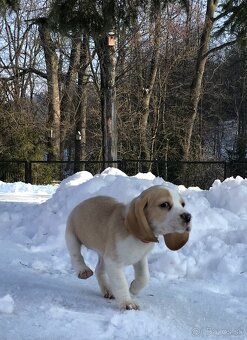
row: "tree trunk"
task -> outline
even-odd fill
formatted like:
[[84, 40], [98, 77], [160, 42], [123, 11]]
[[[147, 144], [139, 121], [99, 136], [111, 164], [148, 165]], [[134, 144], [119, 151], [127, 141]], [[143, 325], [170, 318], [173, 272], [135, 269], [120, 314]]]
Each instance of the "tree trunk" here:
[[149, 145], [147, 133], [148, 129], [148, 121], [150, 110], [150, 102], [153, 89], [155, 81], [158, 68], [159, 58], [161, 27], [161, 11], [160, 6], [156, 9], [154, 25], [153, 42], [153, 47], [152, 60], [151, 58], [149, 69], [145, 83], [143, 91], [142, 102], [142, 107], [140, 129], [140, 138], [141, 146], [140, 144], [141, 149], [140, 158], [148, 160], [150, 159], [150, 149], [151, 145]]
[[116, 51], [115, 46], [108, 46], [108, 37], [104, 38], [104, 37], [97, 42], [96, 40], [96, 45], [97, 53], [99, 58], [101, 79], [101, 99], [102, 121], [102, 133], [103, 157], [104, 167], [107, 165], [116, 166], [116, 164], [110, 162], [117, 161], [117, 123], [116, 100], [116, 88], [115, 84], [116, 72]]
[[60, 159], [64, 161], [64, 156], [65, 152], [67, 135], [72, 132], [70, 128], [71, 114], [74, 110], [73, 103], [75, 97], [74, 93], [76, 88], [76, 81], [80, 59], [81, 35], [77, 33], [72, 39], [73, 39], [70, 56], [68, 72], [67, 72], [63, 94], [61, 101], [61, 114], [60, 137]]
[[75, 163], [74, 172], [84, 170], [84, 168], [80, 167], [79, 160], [85, 160], [86, 154], [86, 129], [87, 107], [87, 87], [88, 77], [87, 69], [89, 62], [88, 36], [85, 34], [83, 38], [83, 41], [81, 45], [80, 60], [80, 68], [78, 72], [78, 95], [79, 103], [78, 108], [76, 113], [75, 136]]
[[42, 47], [43, 47], [47, 72], [48, 99], [49, 102], [48, 107], [48, 154], [47, 156], [48, 160], [58, 160], [60, 155], [60, 104], [59, 81], [59, 61], [58, 57], [56, 53], [56, 47], [51, 38], [51, 33], [45, 20], [39, 23], [39, 33]]
[[[243, 47], [242, 45], [240, 54], [241, 70], [240, 91], [239, 101], [238, 122], [237, 148], [236, 153], [237, 151], [237, 160], [241, 161], [245, 161], [247, 157], [247, 101], [247, 49], [244, 45]], [[240, 175], [244, 176], [244, 174]]]
[[190, 113], [188, 128], [186, 132], [184, 150], [184, 160], [188, 160], [191, 146], [192, 135], [196, 120], [198, 116], [198, 106], [200, 98], [201, 93], [202, 83], [204, 73], [207, 60], [207, 54], [209, 46], [210, 38], [214, 22], [214, 16], [216, 8], [217, 8], [218, 0], [207, 0], [207, 6], [204, 25], [201, 37], [197, 56], [197, 60], [195, 74], [191, 85], [190, 94], [190, 101], [189, 105]]
[[150, 153], [148, 140], [147, 136], [148, 122], [150, 103], [151, 96], [150, 93], [150, 88], [145, 88], [147, 89], [143, 89], [142, 106], [141, 118], [140, 129], [140, 158], [144, 160], [149, 160], [150, 158]]

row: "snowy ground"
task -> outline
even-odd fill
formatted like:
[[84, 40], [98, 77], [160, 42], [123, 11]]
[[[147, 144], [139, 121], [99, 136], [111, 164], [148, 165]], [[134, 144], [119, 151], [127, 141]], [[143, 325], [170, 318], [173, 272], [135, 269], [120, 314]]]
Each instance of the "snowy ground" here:
[[[149, 173], [130, 177], [117, 170], [108, 169], [103, 173], [94, 177], [86, 172], [78, 173], [62, 182], [58, 188], [53, 186], [32, 186], [21, 183], [9, 184], [0, 181], [0, 340], [77, 339], [130, 339], [179, 339], [247, 339], [247, 179], [231, 178], [223, 182], [216, 181], [208, 192], [196, 188], [178, 187], [186, 201], [188, 210], [193, 214], [193, 228], [189, 242], [178, 252], [169, 251], [162, 240], [155, 247], [149, 258], [151, 278], [149, 285], [138, 295], [137, 300], [141, 307], [139, 311], [119, 311], [114, 301], [103, 299], [100, 295], [95, 276], [85, 281], [78, 280], [71, 269], [68, 255], [64, 241], [64, 231], [67, 216], [74, 206], [86, 198], [102, 194], [112, 196], [123, 202], [127, 202], [149, 186], [160, 184], [171, 185]], [[94, 269], [97, 259], [92, 251], [84, 250], [85, 257], [89, 265]], [[126, 269], [127, 276], [130, 282], [133, 275], [131, 267]]]

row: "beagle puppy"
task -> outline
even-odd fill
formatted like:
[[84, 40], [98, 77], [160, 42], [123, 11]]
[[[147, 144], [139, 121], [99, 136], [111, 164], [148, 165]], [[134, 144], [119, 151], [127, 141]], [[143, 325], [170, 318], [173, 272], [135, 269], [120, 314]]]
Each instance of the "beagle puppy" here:
[[[163, 234], [165, 243], [170, 250], [179, 250], [188, 240], [191, 227], [191, 214], [185, 210], [185, 203], [179, 193], [163, 186], [153, 186], [144, 191], [127, 205], [118, 202], [113, 198], [105, 196], [94, 197], [84, 201], [74, 208], [68, 218], [66, 230], [66, 243], [71, 258], [71, 262], [79, 279], [87, 279], [94, 273], [85, 263], [81, 251], [81, 245], [96, 251], [98, 255], [98, 262], [95, 271], [100, 289], [105, 298], [114, 298], [121, 309], [138, 309], [139, 307], [132, 299], [131, 294], [135, 295], [147, 284], [149, 277], [147, 254], [153, 249], [155, 242], [158, 242], [158, 236]], [[135, 278], [129, 287], [123, 270], [126, 265], [134, 265]]]

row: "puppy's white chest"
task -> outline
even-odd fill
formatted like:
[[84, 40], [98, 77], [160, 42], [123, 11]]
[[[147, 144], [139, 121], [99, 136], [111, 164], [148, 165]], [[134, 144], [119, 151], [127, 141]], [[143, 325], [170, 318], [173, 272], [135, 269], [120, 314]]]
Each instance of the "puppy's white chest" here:
[[119, 260], [125, 265], [130, 265], [135, 263], [139, 261], [150, 252], [153, 248], [154, 247], [154, 243], [145, 243], [141, 241], [138, 240], [132, 236], [128, 236], [126, 239], [122, 240], [117, 243], [117, 252], [118, 260]]

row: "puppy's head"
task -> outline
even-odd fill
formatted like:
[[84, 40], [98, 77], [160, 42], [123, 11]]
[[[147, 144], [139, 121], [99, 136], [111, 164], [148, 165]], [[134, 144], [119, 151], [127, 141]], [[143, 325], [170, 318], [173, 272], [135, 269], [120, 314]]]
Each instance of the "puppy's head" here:
[[181, 196], [176, 192], [161, 186], [154, 186], [144, 191], [136, 198], [131, 202], [126, 219], [126, 225], [129, 232], [139, 239], [145, 242], [158, 242], [157, 235], [164, 235], [165, 242], [168, 248], [172, 250], [176, 250], [182, 247], [188, 240], [191, 227], [191, 215], [186, 211], [184, 202]]

